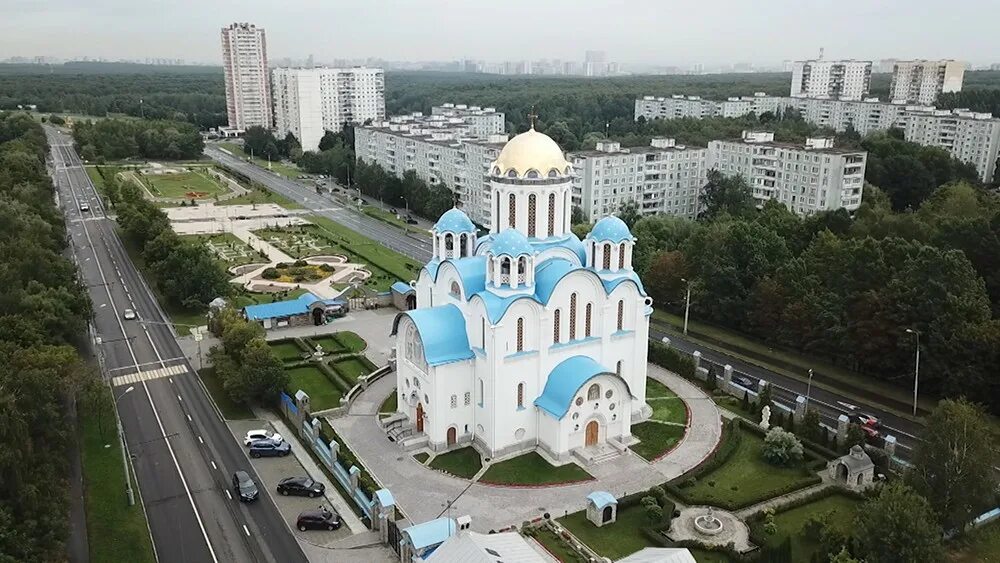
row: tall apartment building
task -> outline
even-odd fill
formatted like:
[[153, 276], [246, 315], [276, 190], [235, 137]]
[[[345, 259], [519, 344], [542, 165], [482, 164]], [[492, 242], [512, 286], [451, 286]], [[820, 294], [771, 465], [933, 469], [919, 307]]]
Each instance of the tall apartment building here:
[[909, 102], [930, 105], [935, 103], [938, 95], [942, 93], [961, 91], [965, 69], [965, 64], [959, 61], [951, 60], [939, 60], [935, 61], [919, 60], [911, 61], [896, 61], [894, 65], [889, 97], [890, 101], [899, 102]]
[[754, 199], [760, 204], [773, 199], [781, 202], [794, 212], [804, 215], [826, 210], [834, 210], [842, 207], [850, 211], [857, 209], [861, 203], [867, 152], [836, 149], [831, 138], [809, 138], [804, 145], [774, 142], [774, 133], [743, 131], [742, 139], [733, 141], [719, 140], [709, 142], [707, 167], [731, 175], [738, 174], [746, 178], [752, 189]]
[[871, 61], [841, 60], [843, 61], [810, 60], [794, 62], [790, 93], [791, 97], [807, 97], [848, 100], [862, 100], [869, 92], [872, 65]]
[[331, 68], [277, 68], [272, 71], [273, 102], [276, 134], [283, 138], [289, 131], [297, 137], [304, 151], [316, 151], [325, 131], [340, 131], [346, 123], [363, 123], [368, 120], [380, 121], [385, 119], [384, 73], [382, 69], [358, 67], [345, 69]]
[[271, 98], [269, 84], [266, 40], [264, 29], [248, 23], [235, 23], [221, 29], [222, 55], [229, 129], [245, 131], [248, 127], [259, 126], [270, 129], [272, 125]]
[[972, 112], [965, 110], [936, 110], [932, 108], [914, 109], [905, 113], [902, 125], [906, 139], [919, 144], [943, 148], [957, 159], [974, 165], [983, 181], [990, 181], [994, 176], [1000, 151], [1000, 119], [993, 118], [992, 114]]
[[419, 113], [392, 117], [388, 120], [355, 128], [355, 150], [357, 159], [369, 164], [378, 164], [388, 172], [400, 177], [412, 169], [419, 177], [430, 184], [443, 184], [457, 194], [459, 204], [474, 222], [484, 225], [491, 224], [491, 190], [487, 174], [491, 163], [495, 160], [507, 140], [504, 114], [489, 107], [447, 104], [433, 108], [429, 116]]
[[618, 212], [625, 203], [635, 202], [642, 214], [669, 214], [693, 219], [697, 216], [699, 192], [706, 182], [707, 169], [706, 165], [707, 151], [704, 147], [689, 147], [676, 144], [673, 138], [653, 138], [650, 146], [622, 148], [618, 142], [602, 141], [597, 143], [596, 150], [572, 152], [566, 156], [574, 165], [573, 205], [581, 208], [589, 222]]

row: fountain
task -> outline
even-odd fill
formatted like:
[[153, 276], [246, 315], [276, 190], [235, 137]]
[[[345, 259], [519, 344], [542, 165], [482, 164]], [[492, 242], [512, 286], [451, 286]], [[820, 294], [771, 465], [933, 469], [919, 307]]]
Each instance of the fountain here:
[[698, 533], [707, 536], [714, 536], [720, 533], [723, 528], [722, 522], [714, 516], [714, 512], [712, 507], [709, 507], [707, 513], [694, 518], [694, 526]]

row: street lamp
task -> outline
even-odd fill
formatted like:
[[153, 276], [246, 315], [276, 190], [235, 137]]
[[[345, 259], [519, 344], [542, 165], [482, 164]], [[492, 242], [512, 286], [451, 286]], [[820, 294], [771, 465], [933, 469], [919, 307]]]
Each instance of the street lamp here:
[[134, 496], [131, 484], [131, 478], [127, 462], [127, 445], [125, 439], [120, 417], [117, 414], [118, 403], [122, 397], [134, 390], [134, 386], [129, 386], [114, 400], [114, 407], [116, 411], [116, 419], [118, 434], [121, 442], [122, 450], [122, 459], [126, 488], [126, 493], [129, 507], [135, 504]]
[[686, 283], [686, 289], [685, 310], [683, 330], [683, 334], [687, 336], [688, 330], [688, 324], [690, 303], [691, 289], [691, 282], [684, 278], [680, 278], [682, 282]]
[[919, 330], [907, 328], [905, 332], [915, 335], [916, 350], [915, 355], [914, 384], [913, 395], [913, 416], [916, 416], [917, 412], [917, 402], [919, 378], [920, 352], [920, 332]]
[[811, 384], [813, 376], [813, 370], [811, 367], [808, 371], [807, 397], [806, 398], [806, 408], [808, 408], [810, 400], [811, 394]]

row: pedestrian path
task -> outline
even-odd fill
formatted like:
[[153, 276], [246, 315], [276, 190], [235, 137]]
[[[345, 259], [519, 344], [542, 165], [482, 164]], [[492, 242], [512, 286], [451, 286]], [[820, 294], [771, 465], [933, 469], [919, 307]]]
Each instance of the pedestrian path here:
[[734, 514], [744, 520], [755, 514], [770, 508], [776, 510], [781, 507], [802, 498], [812, 495], [829, 487], [834, 486], [827, 479], [824, 471], [820, 474], [823, 479], [821, 483], [795, 491], [755, 504], [734, 512]]

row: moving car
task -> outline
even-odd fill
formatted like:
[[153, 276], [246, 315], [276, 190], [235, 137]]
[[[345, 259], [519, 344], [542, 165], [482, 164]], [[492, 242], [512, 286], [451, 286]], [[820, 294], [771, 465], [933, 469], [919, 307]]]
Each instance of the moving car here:
[[132, 320], [136, 319], [136, 314], [134, 310], [130, 309], [125, 309], [123, 312], [123, 318], [126, 320]]
[[290, 445], [284, 441], [277, 441], [270, 439], [258, 440], [251, 443], [249, 449], [249, 455], [254, 458], [265, 457], [272, 457], [287, 456], [290, 452]]
[[91, 211], [90, 210], [89, 204], [85, 202], [80, 202], [79, 207], [80, 211], [85, 212]]
[[324, 507], [317, 508], [319, 509], [303, 511], [297, 518], [296, 526], [300, 531], [313, 530], [334, 530], [339, 529], [342, 523], [338, 514], [329, 510]]
[[851, 414], [852, 421], [862, 426], [868, 426], [875, 429], [881, 427], [878, 418], [870, 414], [859, 412], [855, 412]]
[[246, 434], [244, 442], [245, 446], [250, 446], [255, 440], [273, 440], [277, 442], [283, 441], [283, 438], [278, 434], [269, 432], [263, 429], [249, 430]]
[[323, 483], [319, 483], [308, 477], [289, 477], [281, 480], [277, 485], [277, 492], [282, 495], [307, 496], [313, 498], [320, 496], [325, 492], [325, 487]]
[[259, 491], [255, 483], [246, 471], [239, 470], [235, 472], [232, 479], [234, 489], [239, 499], [244, 502], [250, 502], [259, 499]]

